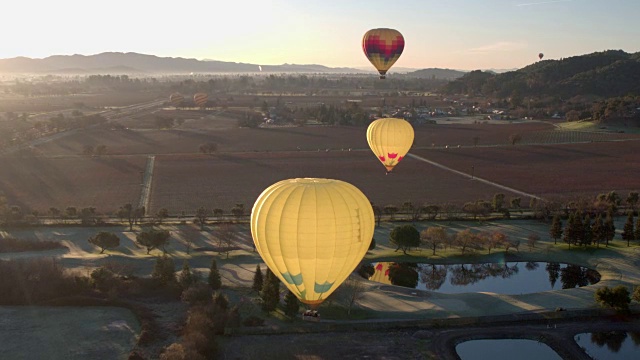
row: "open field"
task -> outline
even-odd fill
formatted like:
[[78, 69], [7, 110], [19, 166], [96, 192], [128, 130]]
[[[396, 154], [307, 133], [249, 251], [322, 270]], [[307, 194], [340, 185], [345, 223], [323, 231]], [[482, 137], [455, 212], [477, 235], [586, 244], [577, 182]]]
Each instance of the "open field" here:
[[[45, 212], [50, 207], [95, 206], [99, 212], [109, 213], [128, 202], [136, 203], [140, 196], [139, 186], [147, 155], [157, 155], [148, 214], [165, 207], [175, 214], [182, 210], [191, 213], [201, 206], [229, 210], [238, 202], [250, 207], [263, 189], [279, 180], [295, 177], [319, 177], [336, 178], [353, 183], [378, 205], [410, 201], [415, 204], [449, 202], [458, 204], [483, 198], [487, 200], [502, 189], [471, 181], [471, 174], [524, 192], [546, 196], [587, 194], [592, 196], [600, 192], [615, 190], [623, 194], [640, 188], [640, 183], [633, 170], [638, 162], [639, 141], [605, 141], [601, 140], [634, 139], [639, 135], [611, 133], [589, 133], [554, 131], [551, 124], [536, 122], [498, 125], [478, 124], [427, 125], [416, 127], [416, 147], [411, 152], [464, 173], [455, 174], [408, 157], [391, 175], [385, 177], [383, 168], [369, 151], [365, 136], [366, 128], [348, 127], [281, 127], [252, 129], [232, 127], [231, 120], [210, 119], [192, 119], [198, 123], [219, 121], [220, 130], [200, 130], [193, 128], [166, 130], [119, 130], [91, 129], [73, 132], [66, 136], [39, 143], [28, 150], [1, 157], [0, 187], [12, 204]], [[93, 158], [81, 155], [84, 145], [107, 145], [107, 155]], [[545, 145], [504, 145], [512, 132], [523, 133], [523, 143], [538, 141]], [[199, 145], [210, 141], [218, 144], [218, 153], [211, 155], [198, 154]], [[570, 145], [548, 145], [587, 139], [597, 141]], [[447, 149], [444, 144], [462, 144]], [[478, 138], [478, 147], [473, 147], [474, 137]]]
[[106, 307], [9, 307], [1, 306], [0, 311], [0, 352], [3, 359], [21, 360], [36, 359], [93, 359], [100, 360], [127, 359], [140, 331], [139, 323], [133, 314], [128, 310], [120, 308]]
[[98, 108], [116, 106], [125, 106], [148, 101], [164, 96], [164, 94], [159, 92], [132, 91], [128, 92], [110, 92], [102, 94], [79, 94], [59, 96], [48, 96], [26, 97], [17, 95], [5, 96], [0, 96], [0, 112], [14, 112], [19, 113], [48, 112], [59, 111], [77, 107], [80, 103], [89, 108], [94, 107]]
[[[248, 210], [263, 189], [279, 180], [295, 177], [319, 177], [336, 178], [353, 183], [378, 205], [397, 204], [410, 200], [415, 204], [449, 202], [458, 204], [479, 199], [489, 199], [496, 193], [505, 191], [500, 188], [468, 180], [472, 175], [528, 193], [545, 197], [589, 195], [615, 190], [622, 194], [637, 190], [637, 158], [640, 135], [603, 132], [555, 131], [552, 124], [540, 122], [504, 124], [468, 124], [426, 125], [416, 126], [416, 138], [413, 153], [464, 173], [456, 174], [408, 157], [391, 175], [385, 177], [383, 168], [370, 152], [365, 138], [366, 128], [311, 126], [304, 127], [238, 128], [222, 112], [186, 120], [179, 128], [168, 130], [124, 129], [120, 130], [90, 129], [75, 131], [48, 141], [39, 142], [28, 150], [0, 157], [0, 188], [12, 204], [45, 212], [49, 207], [94, 206], [102, 213], [112, 212], [127, 202], [136, 203], [140, 197], [139, 186], [147, 155], [157, 155], [151, 188], [149, 214], [165, 206], [173, 215], [181, 211], [192, 213], [200, 206], [230, 210], [236, 203], [243, 203]], [[81, 155], [85, 145], [107, 145], [107, 155], [96, 158]], [[207, 142], [218, 143], [218, 152], [212, 155], [199, 154], [199, 146]], [[522, 141], [517, 146], [507, 145], [509, 134], [522, 133]], [[507, 198], [515, 195], [506, 191]]]
[[417, 161], [408, 157], [389, 175], [385, 175], [385, 169], [369, 151], [338, 151], [328, 152], [224, 153], [212, 155], [157, 156], [150, 206], [152, 212], [164, 207], [175, 212], [182, 210], [189, 212], [201, 206], [224, 209], [227, 213], [236, 203], [241, 203], [249, 210], [261, 192], [273, 183], [287, 178], [306, 177], [335, 178], [351, 183], [357, 187], [373, 202], [382, 206], [410, 201], [416, 204], [450, 202], [460, 204], [470, 199], [493, 197], [495, 188]]
[[[197, 153], [199, 144], [209, 141], [217, 143], [219, 152], [289, 151], [304, 151], [352, 149], [369, 149], [366, 139], [366, 127], [317, 126], [297, 127], [237, 128], [223, 114], [211, 115], [203, 118], [202, 114], [194, 113], [193, 119], [187, 121], [180, 127], [169, 130], [145, 129], [114, 130], [88, 129], [68, 136], [58, 141], [53, 141], [38, 145], [38, 149], [47, 156], [78, 154], [82, 152], [82, 146], [86, 144], [105, 144], [111, 154], [154, 154]], [[541, 141], [559, 142], [547, 133], [553, 133], [553, 126], [547, 123], [534, 122], [499, 125], [481, 124], [422, 125], [415, 127], [414, 148], [429, 147], [460, 146], [474, 146], [474, 137], [478, 137], [478, 145], [507, 145], [510, 133], [522, 133], [524, 139], [540, 132], [546, 135], [538, 136]], [[584, 138], [608, 138], [617, 139], [622, 136], [635, 137], [628, 134], [588, 133]]]
[[515, 145], [517, 146], [416, 150], [412, 153], [463, 172], [471, 172], [472, 166], [476, 177], [492, 180], [508, 186], [544, 197], [560, 199], [567, 199], [581, 195], [593, 196], [597, 194], [614, 190], [624, 197], [631, 191], [638, 191], [640, 174], [640, 141], [623, 141], [574, 144], [531, 146]]
[[146, 157], [141, 156], [125, 157], [104, 157], [70, 156], [52, 158], [19, 154], [15, 156], [0, 156], [0, 191], [4, 192], [9, 204], [19, 206], [24, 210], [36, 210], [45, 215], [50, 207], [56, 207], [63, 211], [69, 206], [80, 208], [93, 206], [100, 212], [112, 211], [129, 202], [137, 203], [140, 196], [141, 171], [143, 171], [146, 163]]

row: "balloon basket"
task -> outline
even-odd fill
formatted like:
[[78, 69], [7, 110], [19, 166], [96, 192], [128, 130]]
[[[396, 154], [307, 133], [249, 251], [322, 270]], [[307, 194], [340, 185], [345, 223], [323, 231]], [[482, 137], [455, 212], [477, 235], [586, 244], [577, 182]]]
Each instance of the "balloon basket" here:
[[320, 314], [315, 310], [307, 310], [302, 313], [302, 318], [304, 321], [308, 321], [319, 322], [320, 320]]

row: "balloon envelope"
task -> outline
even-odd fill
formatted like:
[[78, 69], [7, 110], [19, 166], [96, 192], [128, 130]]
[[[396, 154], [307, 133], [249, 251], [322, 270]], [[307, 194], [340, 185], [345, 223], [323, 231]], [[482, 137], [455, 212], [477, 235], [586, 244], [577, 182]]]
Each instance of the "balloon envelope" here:
[[414, 136], [414, 130], [410, 123], [402, 119], [392, 118], [384, 118], [376, 120], [370, 124], [367, 130], [367, 140], [371, 149], [389, 172], [402, 160], [413, 144]]
[[181, 94], [177, 93], [174, 93], [170, 95], [170, 102], [174, 105], [179, 105], [184, 99], [184, 98]]
[[303, 303], [316, 307], [330, 295], [352, 272], [366, 253], [373, 237], [375, 221], [371, 204], [365, 195], [353, 185], [339, 180], [313, 178], [286, 179], [270, 186], [259, 196], [253, 207], [251, 215], [251, 232], [257, 251], [270, 269]]
[[398, 59], [402, 53], [405, 45], [404, 39], [400, 32], [394, 29], [379, 28], [367, 31], [364, 36], [362, 42], [363, 51], [369, 60], [378, 71], [381, 79], [385, 78], [386, 73]]
[[194, 96], [194, 103], [198, 106], [202, 107], [207, 104], [208, 99], [208, 95], [205, 93], [196, 93]]
[[539, 53], [538, 56], [540, 60], [544, 57], [544, 54], [543, 53]]

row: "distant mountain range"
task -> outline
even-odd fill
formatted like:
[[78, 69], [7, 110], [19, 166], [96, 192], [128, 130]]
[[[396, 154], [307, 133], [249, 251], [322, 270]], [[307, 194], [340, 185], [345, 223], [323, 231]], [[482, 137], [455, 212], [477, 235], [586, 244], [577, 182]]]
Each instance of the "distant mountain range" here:
[[[29, 74], [76, 74], [80, 75], [101, 74], [118, 74], [141, 75], [166, 74], [215, 73], [256, 73], [260, 72], [275, 73], [310, 73], [363, 74], [376, 72], [371, 68], [329, 67], [315, 64], [303, 65], [293, 64], [271, 65], [265, 65], [219, 61], [206, 59], [202, 60], [182, 58], [164, 57], [136, 53], [106, 52], [94, 55], [56, 55], [40, 59], [21, 57], [0, 59], [0, 73]], [[462, 77], [467, 71], [433, 68], [420, 70], [412, 68], [397, 67], [392, 69], [392, 73], [406, 77], [413, 77], [429, 79], [444, 79], [451, 80]]]
[[39, 59], [20, 57], [5, 59], [0, 59], [0, 73], [37, 73], [70, 74], [114, 73], [125, 74], [155, 74], [159, 73], [174, 74], [236, 72], [236, 73], [279, 72], [324, 73], [362, 73], [371, 72], [350, 68], [332, 68], [316, 64], [306, 65], [287, 64], [279, 65], [264, 65], [207, 60], [165, 57], [135, 53], [106, 52], [94, 55], [57, 55]]

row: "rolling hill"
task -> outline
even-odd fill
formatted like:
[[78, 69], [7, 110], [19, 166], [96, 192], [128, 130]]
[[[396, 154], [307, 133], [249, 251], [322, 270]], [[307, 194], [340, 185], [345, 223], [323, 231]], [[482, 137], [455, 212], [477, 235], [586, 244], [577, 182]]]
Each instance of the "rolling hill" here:
[[546, 96], [559, 97], [565, 99], [577, 96], [587, 96], [591, 95], [603, 98], [617, 97], [632, 94], [640, 94], [640, 53], [630, 54], [620, 50], [610, 50], [555, 60], [544, 60], [515, 71], [500, 74], [478, 71], [473, 71], [446, 85], [442, 91], [448, 94], [464, 94], [502, 97], [517, 96], [532, 96], [541, 97]]

